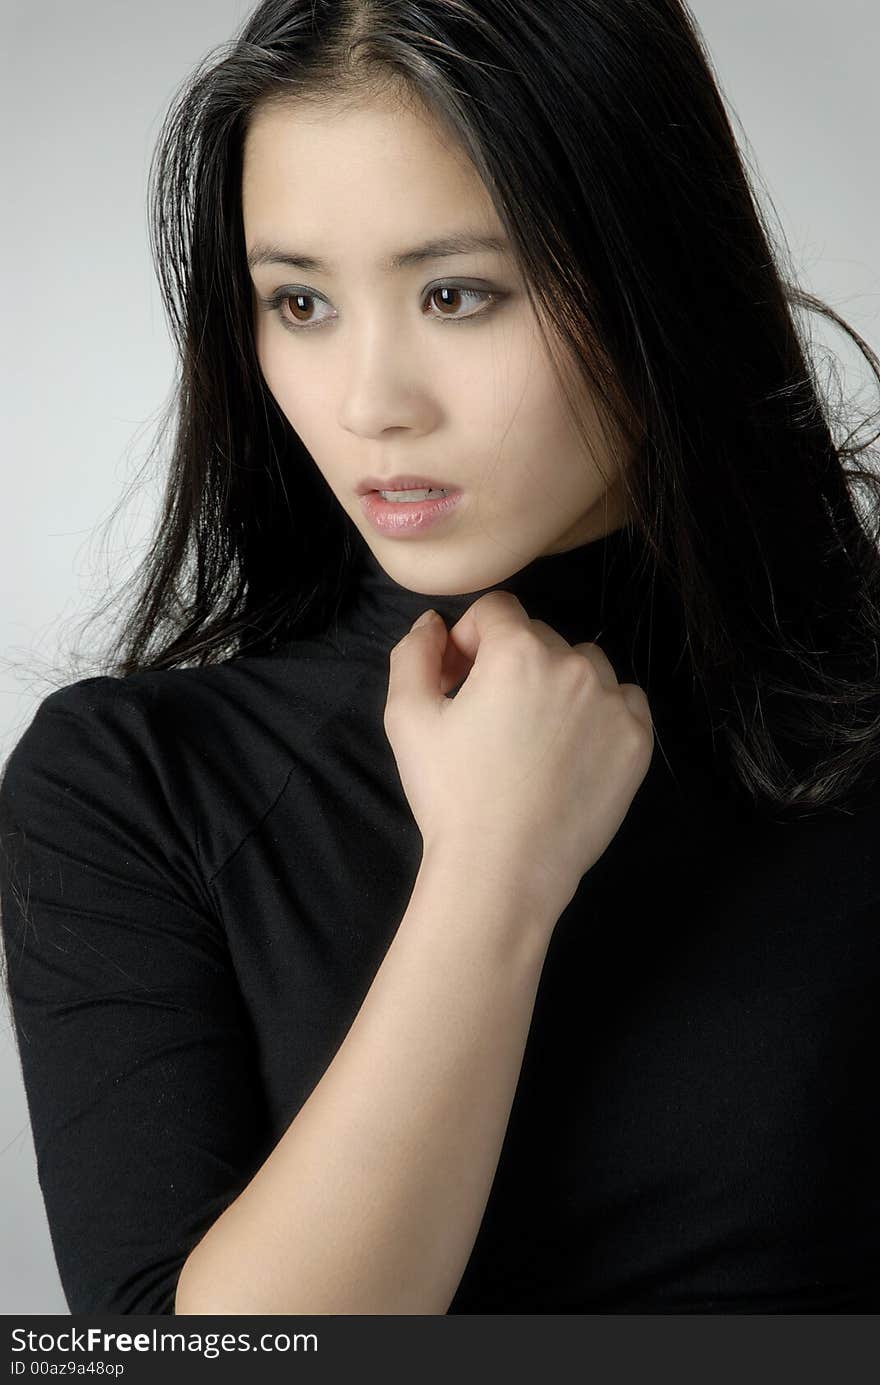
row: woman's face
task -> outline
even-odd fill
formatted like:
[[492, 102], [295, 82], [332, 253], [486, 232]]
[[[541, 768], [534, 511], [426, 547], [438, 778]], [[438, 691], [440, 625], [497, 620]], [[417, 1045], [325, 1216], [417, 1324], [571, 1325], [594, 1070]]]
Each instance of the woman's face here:
[[[537, 556], [565, 551], [620, 527], [624, 519], [617, 459], [600, 452], [610, 489], [576, 434], [497, 215], [477, 173], [427, 116], [388, 98], [345, 111], [302, 106], [263, 108], [251, 121], [245, 145], [242, 194], [245, 238], [254, 288], [257, 353], [266, 384], [340, 503], [392, 580], [412, 590], [445, 595], [478, 590], [502, 581]], [[377, 530], [363, 509], [357, 487], [367, 476], [423, 475], [462, 490], [457, 505], [426, 530], [397, 537]], [[411, 258], [400, 267], [385, 267], [391, 257], [437, 239], [496, 236], [502, 246]], [[259, 301], [277, 299], [273, 310]]]

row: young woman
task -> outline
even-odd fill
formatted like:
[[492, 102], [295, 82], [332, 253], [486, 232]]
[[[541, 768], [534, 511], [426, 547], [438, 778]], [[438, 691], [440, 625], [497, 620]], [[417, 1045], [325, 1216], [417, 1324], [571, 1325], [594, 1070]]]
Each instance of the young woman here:
[[880, 1231], [873, 1068], [880, 1038], [879, 485], [854, 446], [835, 445], [792, 312], [820, 305], [785, 282], [763, 227], [706, 57], [682, 0], [267, 1], [179, 94], [160, 137], [152, 188], [157, 265], [182, 356], [177, 429], [164, 512], [123, 633], [101, 672], [50, 693], [9, 758], [0, 794], [7, 980], [53, 1244], [71, 1311], [141, 1313], [852, 1312], [880, 1307]]

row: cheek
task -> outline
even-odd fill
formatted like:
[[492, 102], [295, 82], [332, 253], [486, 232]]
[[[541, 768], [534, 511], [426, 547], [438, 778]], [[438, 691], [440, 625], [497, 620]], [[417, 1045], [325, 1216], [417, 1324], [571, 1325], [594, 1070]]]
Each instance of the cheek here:
[[265, 384], [286, 417], [297, 429], [309, 415], [309, 403], [315, 408], [315, 395], [307, 386], [301, 371], [295, 370], [285, 349], [283, 340], [279, 341], [277, 332], [264, 331], [257, 335], [257, 355], [260, 368]]
[[270, 331], [263, 315], [261, 313], [254, 324], [254, 339], [257, 358], [261, 373], [266, 386], [281, 408], [286, 412], [283, 395], [283, 385], [284, 375], [281, 369], [280, 356], [274, 339], [275, 334]]
[[548, 446], [558, 442], [563, 432], [564, 400], [541, 334], [530, 319], [516, 321], [512, 329], [494, 343], [488, 381], [482, 393], [494, 403], [495, 424], [499, 429], [529, 441], [533, 447], [545, 440]]
[[574, 468], [577, 475], [584, 476], [585, 436], [601, 453], [603, 449], [601, 423], [592, 391], [585, 380], [570, 375], [569, 391], [573, 396], [578, 419], [573, 418], [568, 396], [542, 343], [535, 346], [529, 363], [522, 371], [520, 398], [514, 420], [514, 429], [521, 430], [520, 435], [529, 441], [534, 456], [556, 459], [556, 471], [562, 476], [565, 471]]
[[281, 412], [302, 443], [323, 471], [323, 459], [332, 454], [333, 411], [321, 395], [321, 380], [317, 377], [313, 382], [306, 378], [301, 369], [295, 370], [283, 348], [279, 349], [273, 345], [259, 356], [260, 367], [266, 386], [276, 402]]
[[551, 458], [557, 458], [571, 446], [572, 438], [564, 397], [552, 369], [534, 351], [531, 356], [511, 360], [509, 372], [498, 380], [498, 388], [494, 391], [495, 413], [494, 426], [500, 445], [515, 465], [521, 465], [527, 474], [544, 458], [543, 465]]
[[[573, 419], [562, 387], [550, 363], [535, 352], [510, 373], [508, 391], [503, 392], [504, 410], [496, 396], [497, 410], [481, 476], [481, 508], [486, 515], [510, 506], [520, 508], [524, 498], [532, 504], [536, 486], [544, 486], [564, 512], [585, 499], [592, 500], [605, 486], [595, 460]], [[577, 401], [582, 424], [598, 455], [604, 459], [598, 416], [591, 394], [585, 388]], [[499, 477], [504, 477], [505, 486], [497, 485]], [[491, 390], [485, 396], [491, 402]]]

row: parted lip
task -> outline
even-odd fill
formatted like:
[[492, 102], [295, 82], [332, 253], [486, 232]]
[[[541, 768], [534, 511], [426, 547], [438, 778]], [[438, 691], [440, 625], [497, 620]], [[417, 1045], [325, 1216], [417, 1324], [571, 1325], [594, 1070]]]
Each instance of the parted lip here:
[[429, 488], [440, 488], [455, 492], [460, 488], [447, 482], [422, 476], [404, 475], [387, 477], [371, 476], [365, 478], [356, 486], [357, 495], [364, 495], [372, 491], [388, 491]]

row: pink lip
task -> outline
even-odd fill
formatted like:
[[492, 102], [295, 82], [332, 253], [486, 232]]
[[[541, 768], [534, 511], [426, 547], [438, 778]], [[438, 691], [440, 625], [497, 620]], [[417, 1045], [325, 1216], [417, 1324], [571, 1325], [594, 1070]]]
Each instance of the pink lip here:
[[[387, 535], [395, 537], [405, 537], [422, 533], [446, 516], [463, 499], [463, 492], [458, 490], [440, 498], [417, 501], [395, 502], [383, 500], [376, 489], [361, 495], [362, 509], [375, 528]], [[412, 487], [399, 486], [400, 490]], [[384, 485], [381, 489], [392, 489]]]
[[399, 475], [390, 477], [369, 476], [357, 485], [356, 490], [357, 494], [362, 496], [372, 491], [385, 491], [432, 488], [454, 491], [460, 489], [447, 482], [428, 477], [408, 475]]

